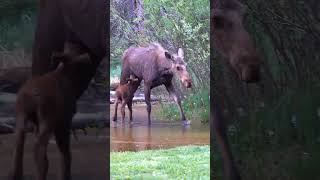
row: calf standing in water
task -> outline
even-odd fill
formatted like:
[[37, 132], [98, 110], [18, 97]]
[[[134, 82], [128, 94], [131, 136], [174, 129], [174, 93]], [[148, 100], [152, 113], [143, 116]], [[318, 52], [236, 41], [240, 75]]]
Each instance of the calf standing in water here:
[[[67, 90], [76, 86], [82, 81], [73, 75], [81, 72], [91, 65], [92, 63], [88, 54], [76, 55], [72, 50], [66, 49], [64, 53], [54, 54], [52, 57], [52, 64], [56, 69], [41, 76], [37, 76], [30, 79], [26, 83], [21, 89], [18, 94], [16, 106], [16, 127], [15, 132], [16, 140], [12, 168], [9, 179], [12, 180], [21, 180], [23, 175], [23, 158], [24, 144], [26, 133], [26, 126], [28, 121], [35, 124], [37, 132], [34, 151], [34, 158], [36, 169], [36, 180], [42, 180], [46, 179], [48, 169], [47, 146], [52, 135], [54, 134], [58, 148], [61, 154], [61, 170], [60, 179], [66, 180], [70, 179], [71, 154], [70, 149], [70, 128], [73, 117], [76, 111], [76, 101], [77, 97], [75, 93]], [[65, 47], [76, 47], [69, 44]]]
[[131, 123], [132, 121], [132, 101], [134, 94], [135, 93], [131, 90], [134, 85], [138, 80], [138, 79], [131, 75], [129, 79], [127, 79], [127, 84], [117, 86], [116, 93], [115, 110], [113, 120], [113, 121], [117, 121], [117, 115], [118, 103], [121, 102], [121, 109], [122, 121], [124, 124], [125, 116], [125, 107], [127, 104], [129, 111], [129, 118]]
[[[131, 74], [138, 78], [138, 83], [135, 83], [132, 87], [133, 94], [136, 91], [142, 80], [144, 80], [144, 88], [145, 100], [147, 105], [148, 119], [149, 124], [151, 124], [151, 120], [150, 116], [151, 112], [151, 104], [150, 100], [151, 90], [153, 88], [161, 85], [165, 85], [166, 89], [173, 98], [179, 108], [182, 122], [185, 124], [189, 124], [190, 122], [186, 120], [186, 118], [182, 108], [180, 99], [177, 95], [174, 87], [172, 81], [173, 76], [176, 75], [181, 81], [186, 88], [191, 88], [191, 79], [186, 69], [187, 64], [185, 63], [183, 50], [180, 48], [177, 54], [171, 54], [163, 48], [159, 43], [153, 43], [148, 46], [144, 47], [132, 47], [126, 50], [124, 53], [122, 61], [122, 68], [120, 84], [126, 84], [128, 79]], [[128, 106], [131, 106], [132, 100], [128, 102]]]

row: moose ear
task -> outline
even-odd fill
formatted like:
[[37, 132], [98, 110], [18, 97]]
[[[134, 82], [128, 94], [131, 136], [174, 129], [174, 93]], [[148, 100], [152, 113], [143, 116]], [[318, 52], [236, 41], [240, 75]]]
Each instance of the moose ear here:
[[75, 62], [79, 63], [90, 64], [91, 63], [91, 59], [88, 53], [84, 53], [86, 54], [82, 54], [78, 56], [74, 59], [75, 61]]
[[182, 48], [179, 48], [178, 51], [178, 56], [183, 58], [184, 57], [184, 53]]
[[172, 57], [172, 55], [168, 52], [166, 50], [165, 55], [165, 57], [168, 59], [173, 60]]

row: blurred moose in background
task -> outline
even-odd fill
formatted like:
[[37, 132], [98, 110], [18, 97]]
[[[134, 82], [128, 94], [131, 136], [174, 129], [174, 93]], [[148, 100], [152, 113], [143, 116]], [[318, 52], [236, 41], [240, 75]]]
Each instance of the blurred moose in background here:
[[[243, 24], [243, 17], [246, 11], [245, 6], [237, 0], [214, 0], [212, 5], [211, 26], [211, 37], [215, 48], [224, 58], [228, 60], [231, 66], [237, 74], [240, 80], [249, 83], [254, 83], [260, 81], [260, 68], [262, 61], [257, 54], [255, 47], [250, 37]], [[226, 130], [221, 111], [219, 107], [222, 100], [213, 95], [213, 103], [211, 106], [211, 111], [213, 119], [212, 125], [216, 138], [221, 150], [224, 167], [225, 179], [230, 180], [237, 180], [241, 179], [236, 167], [231, 151], [227, 138]]]

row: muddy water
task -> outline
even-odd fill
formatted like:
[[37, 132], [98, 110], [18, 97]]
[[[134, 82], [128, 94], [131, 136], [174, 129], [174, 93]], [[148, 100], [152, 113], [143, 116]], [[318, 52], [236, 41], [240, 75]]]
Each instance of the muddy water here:
[[[111, 145], [111, 151], [139, 151], [152, 149], [169, 148], [185, 145], [206, 145], [210, 143], [209, 124], [203, 124], [198, 121], [192, 121], [190, 127], [185, 127], [181, 125], [181, 122], [174, 122], [156, 119], [153, 115], [151, 127], [147, 124], [146, 107], [143, 105], [134, 105], [133, 110], [133, 123], [131, 126], [126, 117], [126, 122], [122, 124], [121, 119], [120, 111], [118, 108], [118, 122], [111, 122], [110, 129]], [[112, 104], [110, 117], [113, 117], [114, 107]], [[152, 105], [153, 109], [159, 108], [156, 105]], [[125, 113], [128, 115], [128, 112]]]

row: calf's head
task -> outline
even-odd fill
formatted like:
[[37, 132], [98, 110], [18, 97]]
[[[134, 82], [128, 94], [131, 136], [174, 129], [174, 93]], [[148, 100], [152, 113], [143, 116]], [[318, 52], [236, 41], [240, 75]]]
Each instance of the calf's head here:
[[135, 83], [133, 82], [138, 82], [139, 81], [138, 78], [136, 78], [132, 75], [131, 74], [129, 78], [127, 78], [127, 84], [129, 85]]
[[260, 67], [262, 62], [258, 56], [253, 43], [248, 33], [245, 29], [243, 25], [243, 19], [245, 11], [245, 7], [241, 4], [235, 1], [229, 1], [232, 2], [224, 5], [224, 6], [213, 9], [213, 13], [211, 19], [211, 23], [213, 38], [214, 45], [219, 52], [230, 61], [230, 63], [233, 68], [237, 73], [240, 79], [241, 80], [247, 82], [256, 82], [260, 80]]
[[57, 70], [63, 70], [64, 72], [73, 73], [78, 73], [88, 68], [88, 66], [92, 65], [92, 63], [89, 54], [85, 53], [85, 54], [78, 55], [76, 56], [64, 53], [53, 53], [52, 57], [51, 58], [51, 66]]
[[192, 84], [192, 83], [191, 79], [187, 70], [187, 64], [184, 60], [184, 53], [182, 49], [180, 47], [177, 54], [175, 54], [171, 55], [169, 52], [165, 52], [165, 54], [166, 58], [171, 60], [172, 62], [172, 64], [171, 69], [174, 73], [181, 81], [183, 85], [187, 88], [191, 88]]

